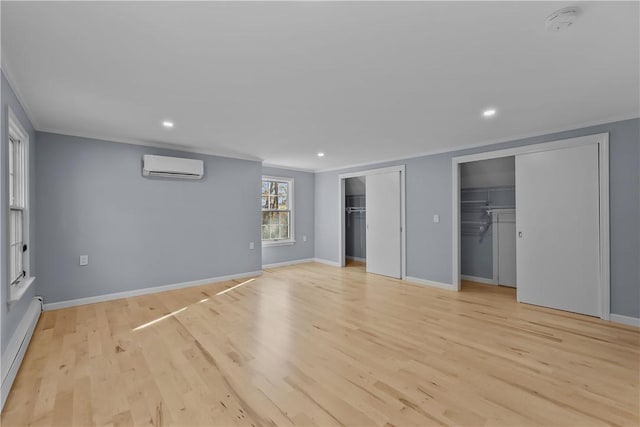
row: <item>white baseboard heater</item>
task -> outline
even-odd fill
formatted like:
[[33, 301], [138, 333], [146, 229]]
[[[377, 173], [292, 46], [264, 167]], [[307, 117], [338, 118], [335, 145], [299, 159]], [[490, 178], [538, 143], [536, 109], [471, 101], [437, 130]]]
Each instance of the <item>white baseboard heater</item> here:
[[0, 364], [2, 380], [0, 390], [0, 411], [2, 410], [21, 364], [39, 318], [42, 311], [42, 299], [39, 297], [34, 297], [27, 310], [15, 331], [5, 351], [2, 355]]

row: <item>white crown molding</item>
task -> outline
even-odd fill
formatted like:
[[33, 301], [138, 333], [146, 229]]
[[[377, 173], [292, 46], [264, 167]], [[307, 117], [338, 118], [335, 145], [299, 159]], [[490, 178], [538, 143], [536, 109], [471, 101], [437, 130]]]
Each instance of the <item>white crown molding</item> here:
[[312, 169], [308, 169], [292, 167], [288, 166], [278, 165], [270, 163], [267, 163], [263, 162], [263, 167], [286, 170], [302, 172], [310, 173], [314, 173], [316, 172]]
[[383, 159], [360, 163], [343, 165], [329, 168], [310, 169], [269, 163], [256, 156], [246, 155], [224, 154], [211, 149], [159, 142], [153, 142], [129, 138], [121, 138], [95, 134], [70, 131], [50, 127], [46, 128], [40, 126], [37, 120], [16, 83], [6, 56], [3, 51], [1, 69], [28, 117], [34, 129], [38, 131], [128, 144], [132, 145], [147, 146], [185, 152], [202, 154], [228, 158], [262, 162], [264, 167], [278, 168], [311, 173], [321, 173], [338, 171], [355, 168], [366, 167], [383, 163], [399, 161], [434, 155], [448, 153], [525, 139], [601, 125], [632, 119], [640, 118], [640, 112], [629, 113], [610, 117], [603, 119], [588, 121], [572, 125], [538, 131], [524, 134], [520, 134], [498, 139], [486, 140], [457, 147], [429, 150], [415, 154]]
[[616, 122], [640, 118], [640, 113], [631, 113], [628, 114], [610, 117], [606, 119], [584, 122], [575, 125], [524, 134], [519, 134], [514, 136], [491, 140], [487, 140], [458, 147], [432, 150], [423, 152], [413, 155], [389, 158], [380, 160], [323, 169], [316, 169], [313, 173], [320, 173], [341, 171], [356, 168], [367, 167], [392, 162], [398, 162], [423, 157], [441, 154], [452, 153], [460, 151], [488, 146], [492, 145], [517, 141], [530, 138], [541, 137], [552, 134], [577, 130], [590, 127], [614, 123]]
[[38, 130], [38, 123], [32, 111], [29, 107], [26, 101], [14, 79], [13, 74], [10, 67], [3, 50], [1, 57], [1, 64], [0, 68], [2, 72], [7, 80], [23, 110], [27, 116], [34, 130]]
[[115, 138], [108, 136], [91, 133], [75, 132], [70, 132], [59, 129], [51, 128], [36, 129], [40, 132], [69, 136], [83, 138], [106, 142], [112, 142], [132, 145], [152, 147], [157, 148], [183, 152], [193, 153], [213, 156], [241, 160], [253, 161], [262, 163], [262, 159], [247, 155], [234, 155], [218, 152], [214, 150], [161, 142], [156, 142], [133, 139], [125, 138]]

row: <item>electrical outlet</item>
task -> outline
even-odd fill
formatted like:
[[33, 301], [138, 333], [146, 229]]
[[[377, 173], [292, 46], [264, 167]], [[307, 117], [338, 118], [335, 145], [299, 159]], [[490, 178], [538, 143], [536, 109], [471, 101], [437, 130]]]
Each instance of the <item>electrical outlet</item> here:
[[81, 255], [79, 258], [79, 265], [82, 266], [86, 266], [89, 264], [89, 260], [88, 255]]
[[249, 244], [249, 248], [250, 250], [254, 250], [255, 249], [255, 245], [254, 242], [250, 242]]
[[439, 223], [440, 221], [440, 216], [438, 214], [434, 214], [436, 215], [433, 215], [433, 222], [435, 223]]

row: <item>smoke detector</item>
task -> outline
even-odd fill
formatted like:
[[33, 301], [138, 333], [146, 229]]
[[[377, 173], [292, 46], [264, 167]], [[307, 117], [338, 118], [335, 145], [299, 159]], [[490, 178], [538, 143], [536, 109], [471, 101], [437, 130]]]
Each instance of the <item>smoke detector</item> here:
[[545, 23], [547, 31], [552, 32], [558, 32], [563, 31], [568, 29], [575, 23], [578, 13], [578, 9], [575, 7], [568, 7], [558, 10], [550, 15], [546, 18]]

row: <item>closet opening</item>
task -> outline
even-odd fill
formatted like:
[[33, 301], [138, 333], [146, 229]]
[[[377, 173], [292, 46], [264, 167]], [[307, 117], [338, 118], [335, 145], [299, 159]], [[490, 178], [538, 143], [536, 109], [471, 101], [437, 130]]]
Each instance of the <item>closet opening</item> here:
[[[610, 313], [609, 170], [609, 145], [607, 133], [602, 133], [457, 157], [452, 158], [453, 284], [458, 291], [464, 287], [461, 279], [486, 285], [476, 289], [487, 288], [491, 285], [514, 285], [517, 302], [609, 319]], [[516, 220], [514, 250], [507, 249], [513, 242], [514, 228], [511, 224], [511, 206]], [[492, 257], [492, 277], [488, 273], [488, 253], [497, 254]], [[491, 236], [491, 252], [485, 247], [489, 237]], [[509, 278], [512, 274], [516, 279], [513, 283]], [[500, 179], [509, 177], [508, 184]], [[508, 191], [514, 182], [513, 192]], [[509, 205], [509, 198], [516, 203]]]
[[344, 202], [345, 210], [345, 262], [347, 266], [352, 265], [357, 265], [366, 266], [366, 176], [359, 176], [345, 179], [345, 198]]
[[476, 290], [500, 292], [515, 300], [517, 283], [516, 268], [516, 195], [515, 156], [497, 158], [460, 164], [460, 269], [462, 290]]
[[387, 167], [343, 174], [338, 176], [339, 233], [338, 244], [338, 266], [344, 267], [348, 264], [359, 263], [365, 272], [404, 280], [406, 275], [405, 198], [405, 165]]

